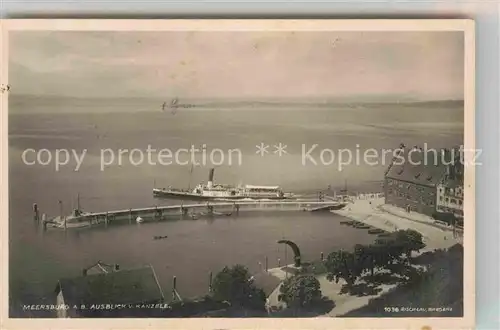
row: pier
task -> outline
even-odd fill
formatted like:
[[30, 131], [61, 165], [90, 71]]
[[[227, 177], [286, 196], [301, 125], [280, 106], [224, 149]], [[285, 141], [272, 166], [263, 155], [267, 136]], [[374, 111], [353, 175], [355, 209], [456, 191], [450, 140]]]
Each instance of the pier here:
[[[300, 211], [311, 212], [337, 210], [342, 208], [347, 204], [335, 201], [300, 200], [285, 201], [255, 201], [233, 202], [221, 202], [188, 204], [168, 206], [157, 206], [142, 208], [134, 208], [110, 211], [98, 212], [83, 212], [77, 209], [70, 215], [66, 216], [60, 215], [50, 220], [43, 221], [44, 228], [53, 227], [66, 229], [87, 227], [91, 227], [97, 225], [103, 225], [107, 226], [112, 223], [120, 222], [121, 223], [152, 222], [163, 221], [171, 219], [191, 219], [195, 220], [203, 216], [232, 216], [237, 215], [241, 212], [258, 211]], [[37, 206], [35, 218], [38, 218], [39, 210]]]

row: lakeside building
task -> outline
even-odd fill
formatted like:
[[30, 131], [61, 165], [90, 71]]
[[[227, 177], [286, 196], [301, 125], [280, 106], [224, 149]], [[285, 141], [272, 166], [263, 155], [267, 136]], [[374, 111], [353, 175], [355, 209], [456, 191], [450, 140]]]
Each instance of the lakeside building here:
[[[386, 172], [384, 178], [384, 185], [385, 203], [402, 208], [409, 212], [415, 212], [431, 216], [440, 212], [445, 213], [452, 209], [454, 214], [460, 214], [460, 208], [463, 203], [463, 165], [460, 161], [460, 149], [425, 150], [417, 147], [409, 148], [401, 145]], [[451, 200], [453, 194], [453, 205]], [[460, 193], [462, 197], [459, 200]]]
[[462, 166], [448, 167], [448, 169], [444, 180], [437, 186], [437, 198], [436, 203], [438, 212], [453, 214], [457, 218], [463, 218], [464, 185], [463, 176], [463, 164]]
[[145, 313], [157, 311], [159, 309], [145, 309], [137, 305], [164, 304], [164, 296], [152, 266], [126, 270], [119, 270], [117, 266], [109, 271], [100, 262], [88, 269], [84, 269], [83, 276], [59, 280], [55, 290], [57, 295], [56, 302], [57, 306], [67, 306], [67, 308], [61, 308], [57, 310], [57, 318], [90, 317], [122, 317], [141, 316]]

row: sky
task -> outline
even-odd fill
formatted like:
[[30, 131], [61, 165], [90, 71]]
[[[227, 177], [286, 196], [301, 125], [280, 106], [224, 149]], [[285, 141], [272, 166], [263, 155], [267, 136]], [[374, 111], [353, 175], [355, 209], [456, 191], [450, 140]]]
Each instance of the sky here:
[[425, 100], [463, 99], [464, 67], [464, 41], [462, 32], [295, 32], [116, 32], [17, 31], [9, 33], [9, 82], [12, 87], [12, 94], [22, 94], [92, 98], [113, 97], [147, 97], [228, 98], [250, 99], [259, 98], [334, 98], [384, 96]]

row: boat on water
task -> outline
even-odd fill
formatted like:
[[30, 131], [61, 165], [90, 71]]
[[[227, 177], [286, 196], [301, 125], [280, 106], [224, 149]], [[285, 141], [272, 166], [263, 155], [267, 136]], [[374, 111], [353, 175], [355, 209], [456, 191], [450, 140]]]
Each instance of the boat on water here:
[[385, 231], [381, 229], [376, 228], [368, 230], [368, 233], [371, 234], [381, 234], [385, 233]]
[[[91, 213], [82, 211], [76, 208], [69, 216], [58, 216], [50, 220], [43, 221], [47, 227], [56, 228], [84, 228], [89, 227], [93, 224], [88, 220], [87, 216], [91, 215]], [[94, 223], [95, 225], [100, 223]]]
[[153, 196], [161, 198], [173, 198], [197, 200], [218, 200], [222, 201], [227, 200], [243, 200], [247, 199], [252, 200], [277, 200], [292, 199], [296, 197], [293, 193], [286, 193], [278, 186], [267, 186], [245, 185], [236, 186], [223, 184], [218, 184], [214, 183], [214, 168], [211, 168], [209, 172], [209, 177], [206, 185], [202, 183], [197, 185], [193, 190], [189, 190], [176, 189], [171, 187], [165, 188], [153, 188]]

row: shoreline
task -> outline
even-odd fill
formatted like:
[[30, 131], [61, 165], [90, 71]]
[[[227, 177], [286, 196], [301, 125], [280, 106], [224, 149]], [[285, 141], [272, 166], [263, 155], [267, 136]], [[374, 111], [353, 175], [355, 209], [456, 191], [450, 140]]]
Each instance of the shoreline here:
[[389, 232], [393, 232], [397, 230], [412, 229], [420, 232], [423, 236], [426, 247], [421, 252], [433, 251], [435, 249], [444, 249], [450, 247], [456, 243], [463, 243], [461, 235], [454, 237], [453, 229], [445, 226], [436, 224], [434, 220], [427, 216], [413, 212], [408, 213], [391, 205], [384, 204], [384, 198], [377, 198], [375, 199], [358, 199], [348, 204], [344, 209], [331, 211], [333, 213], [358, 222]]

